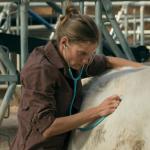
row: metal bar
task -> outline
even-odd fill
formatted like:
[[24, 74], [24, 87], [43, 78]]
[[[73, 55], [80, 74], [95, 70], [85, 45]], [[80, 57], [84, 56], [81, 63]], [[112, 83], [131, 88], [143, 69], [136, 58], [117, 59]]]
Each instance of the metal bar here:
[[141, 6], [140, 9], [140, 17], [141, 21], [140, 21], [141, 35], [140, 40], [141, 40], [140, 44], [143, 45], [144, 45], [144, 6]]
[[29, 4], [28, 0], [22, 0], [20, 9], [21, 25], [21, 69], [22, 69], [27, 60], [28, 56], [28, 12]]
[[128, 42], [128, 5], [125, 10], [125, 37]]
[[47, 28], [53, 32], [56, 30], [46, 21], [41, 17], [35, 13], [31, 10], [29, 8], [28, 13], [35, 18], [40, 22], [46, 26]]
[[[10, 76], [6, 75], [2, 76], [4, 75], [0, 75], [0, 80], [6, 81], [10, 80], [9, 79], [13, 81], [17, 79], [17, 76], [14, 74], [16, 74], [16, 70], [12, 63], [9, 59], [7, 55], [2, 48], [2, 46], [0, 46], [0, 58], [1, 60], [4, 64], [7, 69], [8, 69]], [[10, 98], [11, 98], [14, 92], [16, 86], [16, 82], [11, 82], [7, 90], [1, 105], [0, 106], [0, 126], [5, 115], [7, 109], [9, 105]], [[16, 79], [13, 79], [14, 78]]]
[[[11, 15], [10, 15], [7, 21], [9, 22], [5, 23], [9, 26], [8, 27], [7, 33], [10, 34], [11, 34]], [[8, 16], [11, 12], [10, 7], [11, 7], [11, 3], [8, 3], [8, 7], [6, 8], [8, 8], [7, 13]], [[9, 54], [9, 58], [11, 61], [12, 62], [13, 61], [13, 57], [11, 51]]]
[[120, 51], [119, 47], [117, 46], [115, 42], [112, 38], [105, 26], [103, 23], [102, 26], [103, 34], [109, 45], [116, 56], [122, 58], [126, 58], [124, 54]]
[[[63, 0], [46, 0], [46, 2], [62, 2]], [[21, 0], [7, 0], [8, 2], [21, 2]], [[30, 0], [30, 2], [43, 2], [43, 0]], [[120, 1], [123, 1], [123, 0], [111, 0], [111, 1], [117, 1], [116, 3], [118, 2], [119, 4], [116, 5], [119, 6], [121, 5], [121, 3], [119, 3]], [[72, 0], [72, 2], [79, 2], [79, 0]], [[94, 0], [86, 0], [87, 2], [93, 2]], [[0, 0], [0, 2], [6, 2], [6, 0]], [[136, 1], [136, 0], [129, 0], [129, 1]], [[119, 2], [118, 1], [119, 1]], [[132, 5], [133, 5], [133, 4]]]
[[[54, 38], [55, 34], [55, 32], [52, 32], [49, 37], [50, 40]], [[59, 23], [58, 19], [54, 28], [56, 29]]]
[[[52, 27], [54, 26], [52, 26], [45, 20], [41, 17], [35, 13], [30, 9], [29, 8], [28, 12], [30, 15], [36, 19], [41, 23], [47, 27], [47, 28], [53, 32], [56, 30]], [[18, 4], [17, 2], [16, 4]]]
[[96, 54], [100, 54], [103, 53], [102, 38], [102, 4], [101, 0], [96, 0], [95, 5], [95, 20], [99, 30], [100, 36], [100, 40], [99, 45], [96, 51]]
[[[49, 7], [48, 4], [44, 3], [46, 2], [41, 3], [43, 2], [38, 3], [40, 2], [35, 3], [37, 2], [32, 2], [32, 4], [31, 2], [29, 6], [32, 7]], [[0, 7], [4, 6], [6, 4], [4, 3], [0, 3]], [[11, 3], [12, 8], [13, 7], [18, 7], [13, 3]], [[55, 3], [57, 5], [61, 4], [60, 3], [59, 1], [57, 4]], [[16, 2], [16, 1], [15, 0], [15, 2]]]
[[56, 4], [52, 2], [45, 2], [56, 11], [61, 14], [62, 14], [62, 9]]
[[0, 134], [7, 137], [8, 141], [8, 145], [10, 148], [10, 136], [8, 134], [1, 132], [0, 133]]
[[[136, 33], [137, 35], [141, 35], [141, 30], [139, 26], [138, 29], [135, 33], [134, 30], [132, 30], [128, 31], [129, 34], [133, 34]], [[149, 37], [147, 36], [150, 34], [150, 30], [144, 30], [144, 32], [142, 32], [146, 35], [144, 35], [144, 39]], [[123, 33], [125, 32], [123, 31], [122, 31]]]
[[13, 81], [17, 82], [18, 78], [17, 75], [0, 75], [0, 82], [9, 82], [7, 81], [11, 82], [15, 82]]
[[9, 118], [10, 114], [10, 102], [8, 105], [7, 112], [7, 116], [6, 113], [4, 117], [5, 119]]
[[10, 12], [6, 19], [5, 24], [4, 22], [3, 28], [0, 28], [0, 30], [4, 31], [5, 33], [9, 28], [9, 23], [8, 25], [9, 21], [8, 20], [12, 13], [13, 14], [18, 12], [16, 11], [12, 11], [14, 12]]
[[[145, 45], [144, 43], [145, 46], [150, 46], [150, 41], [145, 41]], [[135, 43], [138, 45], [140, 45], [140, 42]], [[132, 41], [130, 44], [129, 42], [129, 45], [133, 45]]]
[[133, 26], [134, 33], [133, 36], [133, 45], [136, 45], [136, 7], [134, 7], [133, 10], [134, 19]]
[[[10, 35], [11, 31], [11, 16], [10, 14], [8, 21], [8, 32]], [[7, 14], [9, 15], [11, 12], [10, 8], [11, 10], [11, 3], [8, 4], [8, 9]]]
[[16, 74], [16, 70], [14, 66], [7, 56], [5, 52], [3, 50], [1, 46], [0, 47], [0, 58], [4, 64], [5, 66], [8, 70], [10, 74], [11, 75], [15, 75]]
[[[128, 19], [139, 18], [140, 18], [140, 15], [135, 15], [137, 16], [132, 15], [128, 15]], [[117, 20], [118, 15], [115, 15], [115, 17], [117, 21], [118, 22], [123, 20], [124, 18], [125, 16], [124, 15], [120, 16], [120, 19], [123, 19], [121, 20]], [[150, 15], [144, 15], [144, 18], [150, 18]], [[90, 17], [94, 19], [96, 17], [93, 15], [89, 15]], [[102, 19], [106, 19], [106, 16], [104, 15], [102, 15]]]
[[[0, 67], [1, 73], [2, 75], [6, 75], [7, 74], [7, 70], [4, 65], [2, 61], [0, 59]], [[8, 82], [6, 82], [6, 85], [8, 85]]]
[[[47, 29], [44, 25], [28, 25], [28, 30], [38, 30]], [[18, 28], [14, 26], [14, 27], [11, 28], [11, 30], [16, 30]], [[54, 24], [53, 27], [55, 28]]]
[[[133, 23], [133, 21], [134, 15], [128, 15], [128, 23]], [[144, 15], [145, 22], [146, 21], [148, 21], [150, 17], [150, 15]], [[120, 18], [120, 20], [116, 21], [120, 23], [121, 21], [122, 23], [122, 19], [123, 21], [125, 17], [123, 14]], [[89, 16], [94, 19], [95, 19], [95, 15], [87, 15]], [[102, 15], [102, 19], [107, 19], [105, 15]], [[139, 14], [138, 16], [137, 14], [135, 18], [140, 18]], [[137, 19], [138, 22], [140, 22], [140, 19]], [[119, 16], [115, 15], [115, 18]]]
[[145, 34], [145, 38], [149, 38], [148, 39], [150, 38], [150, 34], [146, 35]]
[[[150, 1], [149, 0], [147, 1], [138, 1], [132, 2], [128, 5], [131, 6], [142, 6], [140, 5], [150, 6]], [[112, 2], [113, 6], [121, 6], [122, 4], [122, 2], [113, 2], [113, 4]], [[112, 1], [114, 0], [110, 0]]]
[[[145, 1], [139, 1], [139, 2], [135, 0], [128, 0], [131, 2], [129, 6], [140, 6], [144, 4], [148, 6], [150, 6], [150, 4], [149, 0]], [[122, 2], [125, 2], [122, 0], [111, 0], [114, 7], [115, 6], [122, 6]], [[95, 5], [94, 2], [96, 0], [86, 0], [85, 5], [90, 6], [94, 6]], [[21, 2], [21, 0], [0, 0], [0, 2], [7, 2], [5, 1], [10, 2]], [[47, 0], [45, 1], [43, 2], [61, 2], [64, 0]], [[38, 2], [42, 2], [44, 1], [42, 0], [30, 0], [30, 2], [35, 2], [33, 3]], [[70, 0], [73, 2], [79, 2], [79, 0]], [[35, 5], [33, 4], [30, 6], [35, 6], [36, 4]], [[42, 5], [43, 7], [43, 4]]]
[[115, 16], [113, 11], [113, 7], [110, 1], [111, 0], [102, 0], [103, 5], [105, 10], [104, 12], [109, 20], [112, 26], [113, 27], [118, 39], [119, 40], [122, 47], [124, 51], [124, 52], [129, 60], [134, 61], [136, 61], [132, 53], [126, 40], [124, 37], [124, 36], [121, 30], [118, 25], [117, 20], [116, 22]]
[[0, 61], [0, 69], [2, 74], [5, 75], [7, 74], [7, 72], [1, 60]]
[[[118, 6], [122, 6], [122, 4], [123, 0], [111, 0], [113, 3], [113, 5]], [[140, 2], [136, 2], [136, 0], [128, 0], [130, 1], [134, 1], [129, 5], [132, 6], [142, 6], [140, 5], [144, 3], [142, 1]], [[45, 1], [43, 2], [61, 2], [64, 0], [47, 0]], [[21, 2], [21, 0], [7, 0], [7, 2]], [[30, 0], [30, 2], [42, 2], [44, 1], [42, 0]], [[79, 2], [79, 0], [70, 0], [73, 2]], [[88, 4], [88, 2], [92, 2], [95, 0], [86, 0]], [[6, 2], [6, 0], [0, 0], [0, 2]], [[146, 2], [149, 6], [150, 4], [150, 3], [148, 0]]]
[[64, 0], [62, 2], [62, 14], [65, 15], [66, 13], [66, 1]]
[[[139, 29], [135, 32], [137, 35], [141, 34], [141, 30]], [[144, 34], [150, 34], [150, 30], [144, 30]], [[127, 32], [130, 34], [134, 34], [134, 30], [131, 30]], [[123, 29], [122, 33], [125, 34], [125, 31]]]
[[[20, 33], [20, 27], [19, 29], [20, 25], [20, 22], [19, 24], [20, 20], [20, 15], [18, 10], [18, 13], [16, 15], [16, 28], [17, 26], [16, 31], [17, 35], [21, 34]], [[19, 7], [19, 6], [18, 5], [18, 7]]]
[[[84, 14], [87, 15], [87, 5], [84, 5]], [[95, 16], [94, 17], [95, 19]]]
[[[128, 19], [128, 24], [133, 24], [134, 23], [134, 19]], [[147, 23], [149, 23], [150, 22], [150, 18], [144, 18], [144, 22]], [[142, 21], [140, 19], [136, 19], [136, 23], [140, 23]], [[108, 23], [110, 22], [106, 22], [105, 25], [107, 25], [107, 26], [112, 24]], [[121, 21], [118, 22], [119, 24], [123, 22]]]
[[[119, 25], [119, 27], [122, 31], [123, 26], [123, 23]], [[116, 38], [116, 34], [114, 34], [113, 38], [115, 41]]]
[[[118, 11], [118, 15], [115, 15], [117, 22], [121, 19], [122, 15], [124, 16], [123, 13], [124, 9], [126, 8], [127, 2], [124, 2], [119, 12]], [[113, 35], [114, 33], [113, 27], [110, 31], [110, 35]], [[103, 15], [102, 18], [104, 17]], [[106, 16], [105, 15], [105, 17], [106, 17]]]
[[16, 68], [17, 67], [17, 63], [16, 54], [15, 52], [11, 52], [9, 55], [9, 57], [11, 61], [15, 67]]
[[84, 1], [80, 1], [79, 3], [80, 7], [80, 13], [83, 14], [84, 14]]
[[[20, 22], [19, 24], [20, 20], [20, 15], [18, 10], [18, 13], [16, 15], [16, 31], [17, 35], [20, 35]], [[21, 71], [21, 58], [20, 54], [17, 54], [17, 70], [20, 71]], [[18, 8], [19, 10], [19, 5]]]
[[136, 41], [139, 41], [139, 37], [140, 37], [138, 33], [137, 32], [141, 33], [140, 32], [140, 25], [138, 23], [136, 33]]
[[15, 90], [16, 84], [17, 83], [12, 82], [9, 86], [7, 90], [3, 100], [0, 106], [0, 126], [1, 124], [3, 119], [9, 104], [9, 102]]
[[[138, 15], [134, 16], [134, 14], [132, 15], [128, 15], [128, 19], [139, 18], [140, 18], [140, 15]], [[144, 18], [150, 18], [150, 15], [144, 15]], [[125, 16], [123, 14], [120, 18], [120, 19], [124, 19]], [[103, 14], [102, 18], [105, 19], [106, 18]], [[118, 15], [115, 15], [116, 18]], [[137, 7], [135, 5], [135, 7], [133, 9]], [[117, 19], [117, 21], [118, 21], [118, 20]]]

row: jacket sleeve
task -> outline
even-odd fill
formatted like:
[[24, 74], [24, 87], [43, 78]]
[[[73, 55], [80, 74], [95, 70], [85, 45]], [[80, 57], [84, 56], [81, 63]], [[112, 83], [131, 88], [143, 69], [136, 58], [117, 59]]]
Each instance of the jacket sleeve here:
[[[91, 76], [95, 76], [99, 74], [105, 70], [107, 65], [107, 59], [105, 55], [101, 54], [99, 55], [95, 55], [95, 57], [93, 61], [88, 67], [87, 72], [86, 72], [85, 68], [82, 74], [82, 77], [80, 78], [85, 78]], [[85, 67], [86, 69], [86, 66]]]
[[[30, 123], [41, 133], [51, 125], [55, 119], [56, 109], [56, 102], [54, 97], [55, 91], [55, 87], [56, 79], [55, 81], [56, 76], [55, 73], [57, 72], [50, 69], [45, 65], [39, 64], [35, 64], [25, 69], [21, 72], [21, 83], [23, 87], [23, 93], [22, 102], [20, 103], [28, 103], [30, 109], [27, 111], [30, 111], [30, 116], [25, 116], [31, 118]], [[27, 112], [23, 112], [27, 114], [29, 113]], [[23, 105], [20, 105], [20, 106], [21, 107]]]

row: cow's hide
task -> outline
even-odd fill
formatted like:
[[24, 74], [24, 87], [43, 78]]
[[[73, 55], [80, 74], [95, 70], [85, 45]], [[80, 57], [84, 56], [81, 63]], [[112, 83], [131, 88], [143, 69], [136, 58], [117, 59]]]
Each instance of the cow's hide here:
[[[119, 106], [114, 113], [108, 116], [97, 126], [93, 129], [88, 131], [81, 131], [77, 129], [73, 130], [71, 136], [69, 145], [68, 150], [150, 150], [150, 67], [141, 67], [139, 68], [125, 67], [115, 70], [108, 71], [101, 75], [93, 78], [88, 78], [83, 80], [83, 102], [81, 107], [81, 111], [97, 106], [106, 98], [115, 94], [119, 96], [123, 96], [122, 101]], [[82, 126], [83, 127], [88, 127], [96, 123], [99, 119], [93, 121]]]

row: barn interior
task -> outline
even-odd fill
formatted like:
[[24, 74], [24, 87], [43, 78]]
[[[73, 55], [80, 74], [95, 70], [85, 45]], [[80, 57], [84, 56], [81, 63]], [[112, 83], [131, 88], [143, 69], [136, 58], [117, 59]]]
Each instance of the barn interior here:
[[[49, 40], [53, 39], [60, 15], [65, 14], [66, 0], [47, 0], [47, 2], [43, 2], [42, 0], [0, 0], [0, 82], [0, 150], [8, 150], [17, 132], [18, 127], [17, 114], [19, 103], [21, 99], [21, 85], [19, 81], [20, 72], [33, 49], [38, 46], [45, 45]], [[80, 12], [80, 13], [88, 15], [95, 21], [99, 29], [101, 38], [100, 44], [96, 51], [96, 55], [102, 53], [108, 56], [119, 57], [134, 61], [148, 65], [150, 65], [150, 32], [149, 28], [150, 24], [150, 1], [132, 1], [110, 0], [71, 0], [72, 4], [76, 6]]]

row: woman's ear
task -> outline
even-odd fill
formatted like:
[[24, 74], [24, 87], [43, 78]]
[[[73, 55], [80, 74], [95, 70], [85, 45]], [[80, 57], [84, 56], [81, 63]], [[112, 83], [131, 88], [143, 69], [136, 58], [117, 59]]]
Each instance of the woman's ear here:
[[[66, 47], [68, 42], [68, 38], [66, 37], [62, 37], [60, 41], [59, 49], [62, 54], [64, 49]], [[65, 46], [65, 47], [64, 48], [64, 46]]]
[[68, 38], [66, 37], [62, 37], [60, 41], [60, 45], [63, 45], [63, 47], [65, 43], [67, 46], [68, 41]]

